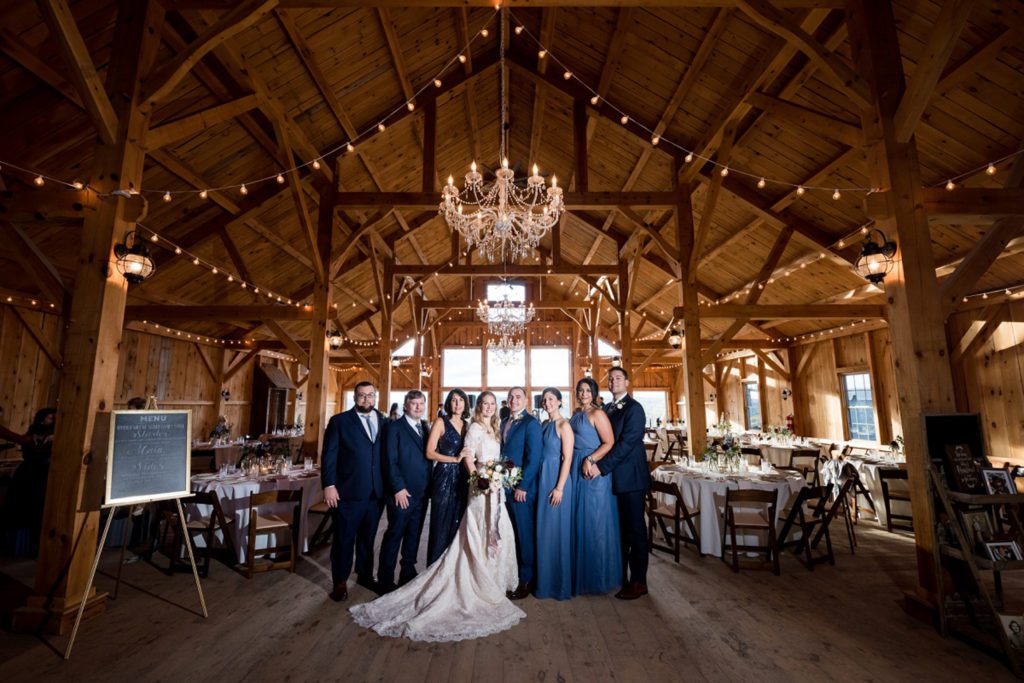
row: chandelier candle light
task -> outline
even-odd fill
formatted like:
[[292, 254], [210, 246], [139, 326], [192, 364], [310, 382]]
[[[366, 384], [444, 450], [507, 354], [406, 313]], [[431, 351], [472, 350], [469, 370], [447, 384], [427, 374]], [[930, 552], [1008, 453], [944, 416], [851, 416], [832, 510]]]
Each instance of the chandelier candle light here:
[[531, 251], [537, 248], [541, 240], [558, 221], [564, 210], [562, 190], [557, 184], [557, 178], [553, 176], [549, 188], [535, 163], [524, 188], [518, 184], [507, 157], [508, 102], [507, 73], [505, 62], [505, 31], [500, 31], [501, 119], [500, 168], [494, 172], [495, 180], [486, 184], [474, 160], [471, 164], [470, 172], [465, 175], [465, 186], [461, 190], [455, 186], [453, 177], [449, 176], [447, 185], [443, 188], [439, 211], [451, 228], [461, 234], [470, 247], [477, 247], [481, 255], [491, 262], [498, 260], [508, 262], [527, 257]]
[[514, 339], [508, 336], [501, 336], [500, 339], [489, 339], [487, 345], [488, 351], [494, 353], [496, 362], [502, 365], [507, 366], [512, 365], [518, 361], [520, 354], [525, 351], [525, 345], [523, 339]]
[[489, 334], [498, 337], [513, 337], [520, 336], [524, 333], [526, 325], [535, 319], [535, 310], [532, 304], [528, 307], [521, 303], [510, 301], [507, 296], [503, 300], [492, 305], [486, 301], [480, 301], [477, 310], [477, 315], [480, 320], [488, 324]]

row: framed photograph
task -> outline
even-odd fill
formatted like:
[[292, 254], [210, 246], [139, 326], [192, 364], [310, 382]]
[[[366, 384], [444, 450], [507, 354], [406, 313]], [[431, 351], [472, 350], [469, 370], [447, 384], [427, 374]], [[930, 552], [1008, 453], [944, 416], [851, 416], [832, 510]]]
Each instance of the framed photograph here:
[[1006, 469], [998, 468], [983, 468], [982, 472], [986, 493], [993, 495], [1008, 495], [1017, 493], [1016, 487], [1010, 474]]
[[1021, 552], [1019, 547], [1015, 541], [991, 541], [984, 544], [987, 552], [991, 560], [999, 562], [1019, 561], [1022, 560]]
[[1024, 649], [1024, 617], [1016, 616], [999, 615], [1005, 632], [1011, 648], [1019, 650]]
[[993, 530], [989, 515], [986, 509], [978, 509], [976, 510], [965, 510], [960, 512], [960, 514], [967, 537], [973, 547], [992, 539]]

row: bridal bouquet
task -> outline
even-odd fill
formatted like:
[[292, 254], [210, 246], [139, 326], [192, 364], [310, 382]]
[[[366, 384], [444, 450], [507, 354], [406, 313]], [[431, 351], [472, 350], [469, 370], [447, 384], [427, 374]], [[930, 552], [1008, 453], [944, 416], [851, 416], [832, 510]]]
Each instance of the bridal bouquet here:
[[518, 485], [522, 478], [521, 468], [515, 466], [512, 461], [493, 460], [489, 462], [479, 464], [475, 472], [470, 476], [470, 490], [476, 494], [496, 492], [503, 488], [514, 488]]

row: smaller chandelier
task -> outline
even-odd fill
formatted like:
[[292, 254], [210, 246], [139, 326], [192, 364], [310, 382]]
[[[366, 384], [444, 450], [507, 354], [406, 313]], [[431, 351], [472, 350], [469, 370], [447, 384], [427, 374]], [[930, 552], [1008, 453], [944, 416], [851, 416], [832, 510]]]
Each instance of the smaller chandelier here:
[[525, 352], [525, 345], [523, 339], [514, 339], [508, 336], [501, 336], [500, 339], [493, 339], [488, 340], [487, 347], [489, 353], [493, 352], [496, 363], [506, 366], [512, 365], [518, 362], [521, 353]]
[[116, 260], [116, 268], [130, 284], [139, 284], [149, 278], [155, 270], [155, 264], [146, 245], [138, 240], [136, 232], [132, 231], [125, 236], [124, 242], [116, 244], [113, 249]]
[[488, 333], [496, 337], [515, 337], [522, 336], [526, 325], [535, 319], [535, 310], [532, 304], [527, 308], [523, 303], [510, 301], [507, 296], [502, 301], [492, 304], [486, 301], [481, 300], [477, 308], [477, 315], [480, 320], [488, 324]]
[[669, 344], [673, 349], [677, 349], [681, 348], [683, 337], [682, 332], [678, 329], [673, 328], [670, 332], [668, 339]]

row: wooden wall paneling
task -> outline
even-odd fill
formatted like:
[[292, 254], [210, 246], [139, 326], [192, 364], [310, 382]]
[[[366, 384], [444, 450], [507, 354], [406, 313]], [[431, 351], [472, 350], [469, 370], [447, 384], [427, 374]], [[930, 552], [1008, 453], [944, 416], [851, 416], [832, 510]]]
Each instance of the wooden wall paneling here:
[[[4, 306], [0, 315], [0, 362], [6, 370], [6, 379], [0, 387], [0, 405], [4, 412], [1, 422], [15, 432], [26, 432], [36, 411], [41, 408], [55, 406], [55, 386], [58, 373], [27, 329], [26, 325], [36, 325], [38, 334], [55, 346], [62, 321], [59, 317], [28, 311], [16, 314], [12, 308]], [[24, 319], [24, 323], [18, 318], [19, 314]]]

